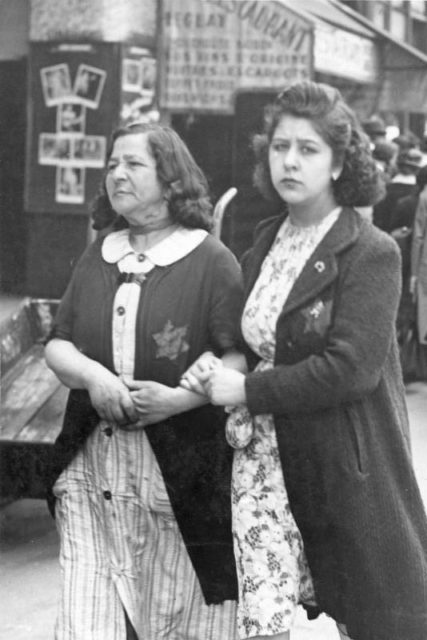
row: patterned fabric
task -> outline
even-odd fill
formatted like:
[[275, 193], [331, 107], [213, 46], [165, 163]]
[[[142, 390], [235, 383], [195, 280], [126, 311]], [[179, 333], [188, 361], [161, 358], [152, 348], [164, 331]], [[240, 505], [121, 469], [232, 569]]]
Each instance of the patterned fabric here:
[[[214, 640], [218, 639], [231, 640], [236, 639], [236, 602], [227, 601], [220, 605], [206, 605], [199, 583], [186, 549], [172, 509], [160, 469], [144, 430], [127, 432], [102, 420], [73, 460], [56, 482], [54, 492], [57, 498], [56, 517], [61, 537], [60, 560], [64, 585], [56, 627], [56, 640], [122, 640], [127, 636], [124, 609], [139, 638], [146, 640]], [[115, 314], [113, 321], [113, 354], [115, 370], [123, 377], [134, 377], [135, 327], [141, 285], [136, 282], [123, 282], [117, 290], [113, 308], [125, 307], [126, 314]], [[119, 268], [122, 272], [147, 273], [155, 265], [123, 250], [123, 238], [120, 234]], [[108, 245], [110, 255], [115, 252], [110, 238]]]
[[[291, 628], [299, 601], [315, 605], [315, 596], [310, 573], [305, 557], [302, 539], [290, 509], [282, 472], [273, 418], [269, 413], [252, 418], [244, 405], [231, 410], [226, 429], [227, 441], [235, 448], [232, 489], [233, 533], [239, 584], [238, 629], [241, 639], [257, 635], [272, 635], [282, 633]], [[242, 332], [249, 347], [262, 358], [255, 370], [262, 371], [273, 367], [275, 348], [275, 330], [277, 319], [293, 285], [311, 254], [338, 217], [341, 209], [335, 209], [319, 225], [308, 227], [295, 227], [287, 218], [280, 229], [272, 246], [263, 263], [259, 277], [247, 301], [242, 318]]]

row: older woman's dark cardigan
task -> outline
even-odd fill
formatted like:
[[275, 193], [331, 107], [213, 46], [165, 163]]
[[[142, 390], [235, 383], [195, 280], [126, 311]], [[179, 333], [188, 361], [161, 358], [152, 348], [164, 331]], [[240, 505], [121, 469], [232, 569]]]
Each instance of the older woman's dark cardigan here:
[[[136, 325], [135, 379], [156, 381], [172, 387], [179, 385], [180, 376], [208, 346], [219, 354], [236, 344], [242, 299], [241, 272], [236, 259], [226, 247], [210, 235], [190, 253], [167, 267], [155, 267], [148, 275], [141, 290]], [[225, 413], [223, 408], [205, 405], [146, 428], [146, 433], [158, 461], [178, 524], [207, 603], [214, 604], [238, 597], [231, 531], [231, 505], [230, 492], [232, 451], [225, 441]], [[101, 257], [102, 240], [97, 240], [85, 253], [76, 267], [55, 319], [54, 335], [72, 342], [86, 355], [114, 371], [112, 348], [112, 320], [115, 294], [121, 280], [117, 265], [105, 262]], [[100, 420], [85, 390], [71, 390], [62, 430], [55, 443], [48, 473], [49, 502], [52, 513], [54, 500], [52, 486], [61, 472], [71, 461]]]
[[[351, 209], [344, 209], [339, 218], [312, 255], [289, 295], [277, 323], [275, 367], [269, 371], [249, 373], [246, 379], [248, 406], [252, 415], [274, 413], [281, 460], [291, 508], [303, 538], [319, 608], [347, 626], [353, 640], [427, 640], [427, 520], [411, 463], [408, 422], [395, 331], [395, 323], [400, 291], [400, 256], [395, 242]], [[244, 261], [246, 293], [250, 291], [283, 218], [265, 221], [258, 231], [255, 245]], [[254, 365], [253, 354], [247, 354]]]

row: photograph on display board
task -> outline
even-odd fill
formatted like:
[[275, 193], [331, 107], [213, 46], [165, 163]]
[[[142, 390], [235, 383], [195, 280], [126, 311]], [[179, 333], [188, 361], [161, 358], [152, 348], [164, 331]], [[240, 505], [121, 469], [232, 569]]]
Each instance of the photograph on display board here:
[[85, 169], [82, 167], [73, 166], [58, 166], [56, 172], [56, 182], [55, 201], [61, 203], [80, 204], [84, 203], [85, 181]]
[[106, 138], [102, 136], [87, 136], [80, 138], [76, 138], [74, 141], [73, 158], [75, 166], [82, 166], [94, 168], [103, 168], [105, 164], [106, 146]]
[[122, 80], [122, 87], [123, 91], [135, 93], [139, 93], [141, 91], [142, 83], [142, 67], [141, 60], [129, 59], [123, 59]]
[[57, 106], [57, 130], [59, 133], [74, 134], [83, 134], [85, 130], [86, 112], [86, 107], [79, 103], [68, 102]]
[[101, 69], [84, 64], [80, 64], [77, 73], [74, 84], [74, 93], [79, 102], [89, 107], [94, 109], [98, 108], [102, 92], [106, 77], [106, 72]]
[[72, 145], [72, 137], [53, 133], [41, 133], [39, 137], [39, 164], [44, 165], [54, 165], [63, 164], [72, 161], [73, 152]]
[[67, 64], [59, 64], [52, 66], [40, 69], [42, 87], [45, 104], [49, 107], [57, 105], [63, 102], [72, 95], [72, 89], [69, 68]]
[[144, 94], [150, 92], [153, 97], [156, 87], [157, 69], [156, 60], [151, 57], [146, 57], [141, 59], [142, 69], [142, 90]]

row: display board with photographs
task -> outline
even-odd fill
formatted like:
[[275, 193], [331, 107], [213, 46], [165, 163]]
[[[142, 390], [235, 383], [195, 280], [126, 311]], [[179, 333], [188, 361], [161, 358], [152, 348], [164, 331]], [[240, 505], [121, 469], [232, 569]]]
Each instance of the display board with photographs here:
[[155, 119], [158, 114], [156, 95], [157, 77], [155, 56], [150, 45], [134, 46], [129, 44], [95, 41], [79, 42], [30, 42], [29, 79], [31, 89], [26, 166], [24, 209], [31, 213], [88, 214], [91, 203], [98, 192], [106, 162], [107, 142], [115, 126], [146, 118]]
[[105, 166], [106, 144], [106, 137], [98, 135], [87, 135], [87, 111], [99, 109], [107, 74], [106, 70], [86, 63], [79, 63], [73, 75], [69, 64], [62, 62], [58, 64], [45, 66], [40, 69], [40, 80], [45, 108], [56, 108], [56, 132], [40, 132], [38, 139], [38, 163], [43, 166], [56, 166], [55, 181], [55, 201], [59, 203], [81, 204], [85, 202], [86, 169], [101, 169]]

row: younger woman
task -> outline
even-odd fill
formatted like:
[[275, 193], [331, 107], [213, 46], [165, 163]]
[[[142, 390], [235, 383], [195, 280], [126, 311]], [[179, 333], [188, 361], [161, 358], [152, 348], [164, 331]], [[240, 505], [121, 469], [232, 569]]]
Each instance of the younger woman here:
[[239, 584], [238, 626], [241, 638], [288, 640], [298, 603], [303, 603], [312, 617], [323, 610], [337, 621], [341, 637], [356, 640], [425, 640], [427, 636], [427, 520], [411, 462], [407, 413], [394, 326], [400, 295], [400, 257], [396, 242], [352, 209], [376, 201], [381, 195], [377, 172], [369, 147], [354, 115], [335, 88], [306, 81], [284, 89], [266, 115], [265, 134], [256, 140], [257, 157], [256, 180], [263, 192], [283, 202], [284, 215], [264, 221], [257, 230], [255, 245], [243, 260], [246, 300], [241, 323], [249, 367], [247, 375], [218, 365], [206, 356], [190, 369], [181, 384], [192, 387], [203, 381], [213, 404], [233, 406], [227, 425], [227, 439], [235, 449], [232, 486], [233, 532]]

